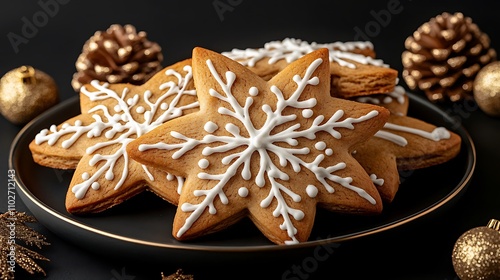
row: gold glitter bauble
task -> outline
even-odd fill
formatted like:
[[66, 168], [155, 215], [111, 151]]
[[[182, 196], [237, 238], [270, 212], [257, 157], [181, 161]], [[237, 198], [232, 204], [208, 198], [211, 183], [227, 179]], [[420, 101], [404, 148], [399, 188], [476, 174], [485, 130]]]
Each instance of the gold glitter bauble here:
[[475, 99], [477, 104], [482, 111], [491, 116], [500, 116], [500, 61], [492, 62], [483, 67], [478, 73], [474, 81], [473, 88], [474, 99]]
[[30, 66], [22, 66], [6, 73], [0, 80], [0, 113], [11, 122], [18, 125], [27, 123], [42, 112], [56, 104], [59, 100], [57, 87], [55, 81], [47, 74]]
[[452, 254], [453, 265], [458, 277], [462, 280], [487, 280], [500, 279], [500, 221], [492, 219], [486, 227], [479, 227], [469, 230], [460, 236], [456, 242]]

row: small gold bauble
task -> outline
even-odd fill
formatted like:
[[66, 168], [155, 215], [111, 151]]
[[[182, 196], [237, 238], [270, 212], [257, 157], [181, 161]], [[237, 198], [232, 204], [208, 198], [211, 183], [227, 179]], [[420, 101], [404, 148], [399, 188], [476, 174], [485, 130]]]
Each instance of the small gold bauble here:
[[25, 124], [44, 111], [57, 103], [59, 99], [58, 94], [58, 90], [55, 81], [47, 74], [30, 66], [22, 66], [6, 73], [0, 80], [0, 112], [6, 119], [15, 124]]
[[478, 73], [474, 81], [473, 88], [473, 95], [476, 102], [480, 109], [488, 115], [497, 117], [500, 116], [500, 61], [495, 61], [497, 62], [492, 62], [483, 67]]
[[487, 280], [500, 279], [500, 221], [492, 219], [486, 227], [479, 227], [469, 230], [460, 236], [456, 242], [452, 254], [453, 266], [458, 277], [462, 280]]

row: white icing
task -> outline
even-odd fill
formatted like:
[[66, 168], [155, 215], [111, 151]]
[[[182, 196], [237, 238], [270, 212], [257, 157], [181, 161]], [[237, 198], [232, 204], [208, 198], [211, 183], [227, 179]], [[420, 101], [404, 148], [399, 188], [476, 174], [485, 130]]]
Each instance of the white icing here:
[[407, 145], [408, 143], [407, 139], [397, 134], [382, 130], [377, 131], [374, 136], [388, 141], [393, 142], [393, 143], [403, 147]]
[[[435, 141], [439, 141], [445, 139], [449, 139], [451, 136], [450, 132], [444, 127], [439, 127], [435, 128], [432, 132], [429, 132], [414, 128], [406, 126], [393, 124], [388, 121], [384, 126], [385, 130], [379, 130], [374, 136], [386, 140], [403, 147], [408, 144], [408, 140], [402, 136], [391, 132], [386, 130], [391, 130], [410, 133], [427, 139]], [[399, 104], [403, 104], [405, 102], [406, 90], [401, 86], [397, 85], [392, 93], [390, 93], [381, 101], [385, 104], [392, 103], [395, 99]], [[369, 103], [378, 105], [381, 103], [380, 99], [368, 96], [356, 98], [356, 101], [363, 103]]]
[[209, 121], [204, 125], [204, 130], [209, 133], [211, 133], [215, 132], [218, 128], [217, 124], [213, 123], [215, 122]]
[[206, 169], [209, 165], [209, 161], [206, 159], [200, 159], [198, 162], [198, 166], [202, 169]]
[[140, 114], [143, 114], [145, 112], [145, 108], [143, 106], [139, 106], [136, 108], [136, 112]]
[[239, 196], [244, 198], [248, 196], [249, 192], [248, 188], [244, 187], [242, 187], [238, 189], [238, 194]]
[[308, 185], [306, 188], [306, 192], [309, 197], [313, 198], [317, 196], [318, 192], [318, 188], [316, 186], [312, 185]]
[[[398, 125], [389, 122], [384, 125], [385, 129], [396, 131], [409, 133], [431, 140], [435, 141], [439, 141], [445, 139], [449, 139], [451, 136], [450, 132], [444, 127], [437, 127], [431, 132], [429, 132], [422, 130], [406, 126]], [[407, 145], [408, 143], [407, 139], [402, 136], [390, 132], [386, 130], [379, 130], [375, 135], [375, 136], [392, 142], [403, 147]]]
[[320, 141], [315, 144], [315, 148], [318, 150], [324, 150], [326, 147], [326, 143], [324, 141]]
[[254, 49], [248, 48], [243, 50], [239, 49], [234, 49], [229, 52], [223, 52], [222, 54], [234, 60], [239, 61], [242, 65], [253, 67], [259, 61], [265, 58], [269, 58], [268, 63], [273, 64], [280, 60], [284, 59], [289, 63], [294, 61], [307, 54], [321, 48], [327, 48], [329, 51], [329, 58], [330, 62], [334, 61], [345, 67], [353, 68], [357, 67], [352, 63], [346, 60], [351, 60], [363, 64], [369, 64], [377, 66], [388, 67], [382, 60], [351, 52], [356, 48], [363, 49], [373, 49], [373, 44], [370, 42], [363, 42], [359, 41], [353, 42], [339, 42], [320, 44], [315, 42], [309, 43], [299, 39], [287, 38], [281, 41], [272, 41], [265, 44], [263, 48]]
[[382, 186], [384, 183], [384, 179], [380, 178], [378, 178], [376, 174], [372, 174], [371, 173], [370, 178], [375, 185]]
[[[316, 133], [325, 133], [337, 139], [343, 137], [337, 128], [354, 129], [354, 124], [368, 120], [379, 114], [375, 110], [356, 118], [349, 117], [342, 119], [345, 113], [341, 110], [336, 111], [328, 120], [322, 115], [317, 115], [308, 127], [300, 127], [300, 122], [293, 123], [299, 116], [294, 114], [282, 115], [283, 111], [288, 108], [295, 108], [299, 110], [314, 108], [317, 102], [315, 98], [299, 100], [306, 87], [318, 85], [320, 79], [312, 74], [323, 61], [317, 58], [308, 68], [304, 76], [294, 75], [293, 80], [297, 85], [296, 89], [287, 100], [277, 86], [271, 86], [270, 90], [276, 98], [276, 104], [271, 105], [265, 104], [260, 108], [267, 117], [262, 127], [256, 128], [248, 111], [254, 102], [253, 97], [249, 96], [242, 106], [233, 95], [232, 88], [237, 75], [230, 71], [225, 72], [225, 79], [222, 79], [210, 60], [205, 61], [211, 73], [222, 89], [223, 94], [211, 88], [208, 94], [228, 104], [231, 109], [219, 107], [217, 112], [222, 115], [230, 116], [245, 129], [246, 133], [242, 135], [239, 128], [232, 123], [227, 123], [224, 127], [227, 133], [220, 135], [209, 134], [200, 139], [193, 139], [173, 130], [170, 135], [182, 142], [173, 144], [162, 142], [151, 144], [143, 144], [138, 147], [140, 151], [154, 149], [175, 150], [171, 157], [177, 160], [197, 146], [202, 145], [201, 157], [217, 153], [229, 152], [238, 147], [245, 147], [222, 158], [220, 162], [228, 167], [224, 173], [218, 174], [198, 173], [198, 179], [218, 181], [211, 189], [194, 190], [194, 196], [205, 196], [201, 202], [194, 204], [186, 202], [179, 206], [182, 211], [190, 213], [176, 235], [181, 237], [199, 218], [206, 209], [212, 214], [217, 213], [214, 202], [217, 197], [223, 205], [228, 204], [229, 200], [224, 190], [228, 182], [241, 170], [239, 175], [245, 180], [252, 180], [251, 159], [255, 153], [260, 157], [257, 173], [253, 180], [257, 186], [264, 187], [266, 180], [270, 184], [268, 196], [260, 202], [260, 207], [267, 208], [276, 200], [276, 208], [272, 210], [274, 217], [281, 217], [283, 221], [280, 228], [286, 231], [290, 239], [284, 242], [288, 244], [298, 242], [295, 236], [297, 231], [292, 220], [301, 220], [304, 216], [304, 212], [287, 204], [287, 197], [296, 202], [301, 202], [301, 196], [285, 186], [280, 181], [289, 181], [289, 175], [279, 168], [290, 164], [295, 172], [300, 172], [303, 167], [315, 174], [318, 184], [326, 189], [329, 194], [335, 191], [332, 183], [350, 189], [374, 205], [376, 201], [364, 190], [352, 185], [352, 178], [336, 176], [335, 172], [346, 168], [346, 163], [341, 162], [325, 167], [320, 166], [326, 155], [320, 154], [311, 162], [304, 161], [300, 156], [310, 153], [310, 148], [300, 146], [299, 138], [316, 139]], [[287, 129], [272, 134], [274, 128], [291, 122]], [[279, 166], [272, 161], [271, 153], [277, 157]], [[279, 143], [285, 143], [292, 147], [284, 147]], [[315, 193], [309, 187], [309, 193]]]
[[[382, 100], [382, 104], [387, 104], [391, 103], [395, 100], [397, 103], [402, 104], [405, 102], [406, 90], [401, 86], [397, 85], [392, 92], [388, 93]], [[377, 105], [380, 105], [381, 103], [380, 99], [375, 97], [367, 96], [364, 96], [356, 98], [356, 101], [363, 103], [369, 103]]]
[[[153, 93], [147, 89], [143, 94], [133, 93], [127, 87], [120, 93], [111, 90], [108, 83], [100, 84], [97, 80], [90, 83], [97, 91], [90, 91], [83, 87], [80, 92], [98, 104], [82, 114], [91, 114], [94, 122], [83, 126], [82, 120], [76, 120], [74, 125], [66, 124], [62, 125], [59, 131], [55, 125], [50, 126], [50, 130], [44, 129], [35, 137], [35, 143], [39, 145], [45, 142], [53, 146], [62, 136], [72, 135], [60, 143], [61, 147], [67, 149], [82, 137], [96, 140], [86, 150], [86, 154], [93, 155], [88, 163], [90, 167], [100, 164], [95, 174], [82, 173], [83, 182], [77, 184], [72, 187], [72, 191], [77, 199], [82, 199], [90, 188], [97, 190], [100, 186], [98, 180], [104, 176], [105, 180], [111, 181], [115, 179], [115, 163], [122, 158], [124, 162], [123, 167], [117, 174], [121, 174], [114, 186], [115, 190], [119, 189], [126, 180], [128, 173], [129, 159], [125, 147], [136, 138], [152, 130], [166, 121], [182, 115], [184, 110], [198, 107], [198, 102], [182, 105], [178, 104], [183, 95], [196, 95], [196, 90], [188, 90], [187, 86], [192, 78], [192, 71], [191, 66], [184, 66], [185, 76], [171, 69], [166, 71], [164, 75], [176, 77], [177, 82], [170, 81], [160, 85], [159, 89], [164, 92], [153, 101], [149, 100]], [[117, 102], [111, 113], [105, 105], [99, 103], [104, 100]], [[117, 146], [111, 154], [100, 154], [99, 150], [111, 146]], [[152, 175], [143, 164], [146, 175], [153, 181]], [[104, 132], [108, 141], [96, 139]], [[173, 97], [167, 106], [165, 100], [169, 97]], [[139, 116], [134, 117], [132, 113], [133, 109]], [[147, 106], [139, 105], [141, 99]]]
[[306, 110], [302, 110], [302, 116], [307, 119], [313, 116], [313, 111], [310, 109], [304, 109]]
[[251, 87], [249, 90], [249, 95], [253, 96], [257, 96], [258, 94], [258, 89], [255, 87]]

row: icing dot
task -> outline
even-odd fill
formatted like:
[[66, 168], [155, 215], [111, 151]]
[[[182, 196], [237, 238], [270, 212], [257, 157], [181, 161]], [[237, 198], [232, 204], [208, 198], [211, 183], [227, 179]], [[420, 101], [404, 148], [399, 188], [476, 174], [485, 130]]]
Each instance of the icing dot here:
[[117, 112], [118, 112], [122, 111], [121, 107], [119, 105], [115, 105], [114, 107], [114, 111]]
[[173, 175], [169, 173], [168, 173], [166, 177], [168, 181], [173, 181], [175, 177], [173, 176], [175, 175]]
[[293, 216], [295, 219], [295, 220], [299, 221], [303, 219], [305, 215], [304, 212], [300, 211], [298, 211], [294, 213]]
[[78, 120], [76, 121], [75, 122], [75, 126], [81, 126], [82, 125], [82, 121]]
[[95, 190], [98, 190], [100, 188], [100, 184], [98, 182], [94, 182], [93, 184], [92, 182], [91, 188]]
[[112, 170], [108, 170], [105, 175], [105, 178], [110, 181], [114, 179], [114, 172], [113, 174]]
[[433, 130], [431, 134], [432, 139], [436, 141], [444, 139], [448, 139], [451, 137], [450, 134], [450, 133], [446, 128], [442, 127], [438, 127]]
[[90, 174], [86, 172], [83, 172], [81, 176], [83, 180], [88, 180], [90, 178]]
[[313, 185], [308, 185], [306, 188], [306, 192], [308, 196], [312, 198], [316, 197], [318, 193], [318, 188]]
[[331, 156], [333, 154], [333, 150], [329, 148], [325, 150], [325, 154], [329, 156]]
[[320, 141], [315, 144], [315, 148], [318, 150], [324, 150], [326, 147], [326, 143], [322, 141]]
[[314, 112], [310, 109], [306, 109], [302, 111], [302, 115], [304, 118], [308, 118], [312, 117], [313, 113]]
[[200, 159], [198, 163], [198, 166], [203, 169], [206, 169], [209, 165], [209, 161], [206, 159]]
[[204, 125], [204, 130], [209, 133], [211, 133], [215, 132], [218, 128], [217, 124], [213, 123], [215, 122], [209, 121]]
[[130, 99], [126, 99], [128, 100], [126, 101], [128, 105], [132, 105], [134, 102], [133, 98], [128, 98]]
[[239, 196], [244, 198], [248, 196], [249, 192], [247, 188], [245, 187], [241, 187], [240, 189], [239, 187], [238, 194]]
[[136, 108], [136, 112], [141, 114], [145, 112], [145, 108], [143, 106], [139, 106]]
[[167, 103], [162, 103], [160, 106], [161, 109], [163, 110], [167, 110], [169, 106], [168, 105]]
[[258, 89], [255, 87], [251, 87], [249, 90], [249, 94], [252, 96], [257, 96], [258, 94]]

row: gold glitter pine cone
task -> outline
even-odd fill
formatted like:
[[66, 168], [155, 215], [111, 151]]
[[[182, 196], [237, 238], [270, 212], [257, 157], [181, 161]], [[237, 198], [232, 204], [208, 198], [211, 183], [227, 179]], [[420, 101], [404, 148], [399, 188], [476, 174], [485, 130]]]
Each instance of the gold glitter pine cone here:
[[417, 89], [425, 92], [428, 99], [434, 102], [449, 100], [454, 102], [469, 98], [472, 98], [473, 84], [474, 79], [479, 70], [485, 65], [496, 60], [496, 51], [490, 47], [490, 40], [487, 34], [482, 32], [470, 17], [466, 17], [460, 12], [453, 14], [444, 12], [420, 26], [405, 42], [405, 50], [402, 54], [403, 71], [402, 75], [409, 88], [413, 90]]
[[73, 76], [71, 84], [75, 91], [79, 92], [82, 85], [89, 83], [93, 80], [97, 80], [110, 83], [127, 83], [138, 85], [143, 83], [160, 70], [162, 69], [163, 56], [159, 44], [148, 40], [146, 32], [143, 31], [137, 32], [135, 27], [129, 24], [123, 26], [118, 24], [113, 24], [105, 31], [98, 31], [86, 41], [80, 54], [75, 64], [77, 71]]

